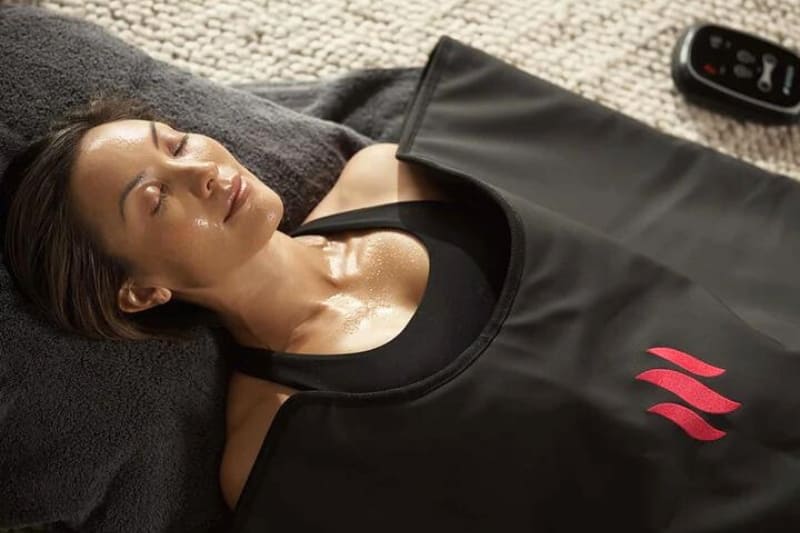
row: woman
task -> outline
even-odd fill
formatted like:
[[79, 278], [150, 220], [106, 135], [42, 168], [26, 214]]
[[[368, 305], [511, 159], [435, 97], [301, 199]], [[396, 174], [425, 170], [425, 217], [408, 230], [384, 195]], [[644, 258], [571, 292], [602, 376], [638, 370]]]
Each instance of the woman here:
[[[443, 173], [432, 175], [443, 155], [422, 170], [393, 160], [393, 145], [374, 145], [355, 155], [330, 193], [290, 236], [277, 231], [281, 201], [213, 139], [135, 114], [102, 105], [34, 147], [8, 218], [6, 254], [22, 289], [59, 323], [86, 334], [132, 339], [148, 333], [136, 319], [180, 300], [211, 310], [233, 336], [237, 368], [231, 379], [226, 448], [220, 469], [221, 491], [234, 512], [233, 532], [294, 531], [581, 531], [585, 530], [731, 532], [796, 530], [800, 520], [800, 426], [794, 423], [800, 400], [795, 384], [800, 372], [798, 355], [747, 323], [694, 280], [538, 203], [533, 181], [508, 169], [480, 173], [482, 198], [494, 195], [498, 209], [484, 209]], [[465, 159], [492, 159], [499, 142], [441, 143]], [[428, 162], [424, 134], [413, 151], [414, 139], [401, 140], [397, 155]], [[242, 179], [246, 186], [242, 203], [233, 195]]]
[[[387, 349], [414, 317], [429, 283], [431, 242], [424, 243], [402, 224], [290, 236], [277, 229], [284, 213], [281, 197], [243, 166], [221, 143], [200, 133], [177, 130], [133, 101], [112, 98], [96, 100], [86, 109], [75, 112], [29, 151], [22, 181], [9, 212], [6, 245], [10, 267], [22, 290], [59, 325], [86, 336], [125, 339], [143, 338], [170, 330], [165, 313], [148, 322], [135, 320], [177, 300], [210, 310], [243, 348], [319, 356], [371, 353], [379, 363], [378, 347]], [[428, 229], [451, 223], [450, 233], [463, 236], [466, 226], [454, 224], [468, 214], [454, 208], [454, 197], [426, 176], [423, 169], [394, 159], [396, 144], [376, 144], [359, 151], [347, 163], [334, 186], [303, 222], [304, 227], [313, 221], [353, 211], [351, 217], [375, 215], [374, 207], [410, 202], [430, 213]], [[220, 470], [221, 489], [228, 506], [234, 508], [276, 411], [297, 388], [234, 370], [231, 376], [227, 409], [227, 442]], [[476, 336], [491, 310], [495, 296], [476, 268], [474, 281], [464, 276], [468, 294], [462, 304], [472, 307], [473, 327], [462, 326], [463, 345]], [[450, 244], [462, 243], [469, 249], [468, 237], [455, 237]], [[448, 338], [450, 357], [460, 351]], [[487, 263], [491, 254], [487, 244], [481, 261]], [[428, 371], [418, 366], [418, 378]]]

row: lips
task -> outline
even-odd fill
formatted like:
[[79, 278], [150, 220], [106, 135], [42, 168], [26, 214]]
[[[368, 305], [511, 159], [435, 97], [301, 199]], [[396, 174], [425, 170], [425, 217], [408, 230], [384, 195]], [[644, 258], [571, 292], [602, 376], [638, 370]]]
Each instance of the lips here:
[[244, 198], [246, 191], [246, 185], [244, 181], [241, 177], [241, 175], [237, 175], [232, 181], [231, 192], [228, 199], [228, 211], [224, 220], [224, 223], [228, 221], [234, 213], [238, 210], [245, 198]]

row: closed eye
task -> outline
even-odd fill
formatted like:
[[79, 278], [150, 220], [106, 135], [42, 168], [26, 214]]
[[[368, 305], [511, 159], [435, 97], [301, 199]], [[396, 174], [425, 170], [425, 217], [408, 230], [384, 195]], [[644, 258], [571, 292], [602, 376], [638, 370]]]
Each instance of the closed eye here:
[[[160, 189], [159, 200], [154, 210], [153, 209], [153, 214], [158, 214], [162, 212], [162, 207], [166, 202], [166, 197], [165, 190], [168, 187], [164, 184], [161, 184]], [[177, 156], [183, 153], [184, 150], [189, 138], [189, 134], [185, 134], [174, 150], [172, 155]]]
[[162, 212], [162, 205], [166, 203], [166, 196], [167, 196], [164, 192], [167, 186], [165, 184], [161, 184], [160, 189], [159, 200], [154, 210], [153, 209], [153, 214], [157, 214]]
[[183, 152], [189, 137], [189, 134], [185, 134], [177, 146], [173, 153], [174, 156], [180, 155]]

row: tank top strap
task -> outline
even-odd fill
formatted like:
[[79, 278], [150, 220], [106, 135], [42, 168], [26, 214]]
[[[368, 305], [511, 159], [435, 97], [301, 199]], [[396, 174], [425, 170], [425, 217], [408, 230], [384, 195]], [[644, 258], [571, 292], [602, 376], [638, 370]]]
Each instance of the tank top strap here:
[[409, 212], [419, 217], [426, 208], [448, 205], [453, 202], [434, 200], [411, 200], [364, 207], [320, 217], [300, 226], [288, 234], [294, 236], [313, 234], [317, 231], [322, 230], [330, 232], [385, 227], [392, 227], [409, 230], [413, 229], [403, 220], [403, 214]]

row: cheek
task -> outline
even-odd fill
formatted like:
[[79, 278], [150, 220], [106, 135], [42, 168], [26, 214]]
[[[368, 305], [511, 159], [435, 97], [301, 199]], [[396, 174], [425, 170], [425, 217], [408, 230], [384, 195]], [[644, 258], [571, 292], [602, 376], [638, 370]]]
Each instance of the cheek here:
[[230, 244], [226, 239], [225, 232], [206, 219], [198, 219], [193, 221], [174, 225], [165, 225], [158, 235], [151, 239], [151, 247], [150, 254], [156, 262], [187, 286], [202, 286], [211, 282], [219, 277], [219, 272], [226, 270], [226, 262], [231, 261], [236, 255], [235, 251], [230, 249]]
[[220, 224], [203, 217], [196, 218], [179, 224], [170, 225], [166, 224], [154, 244], [160, 251], [162, 255], [171, 256], [175, 261], [201, 265], [219, 261], [226, 256], [227, 241], [226, 233]]

